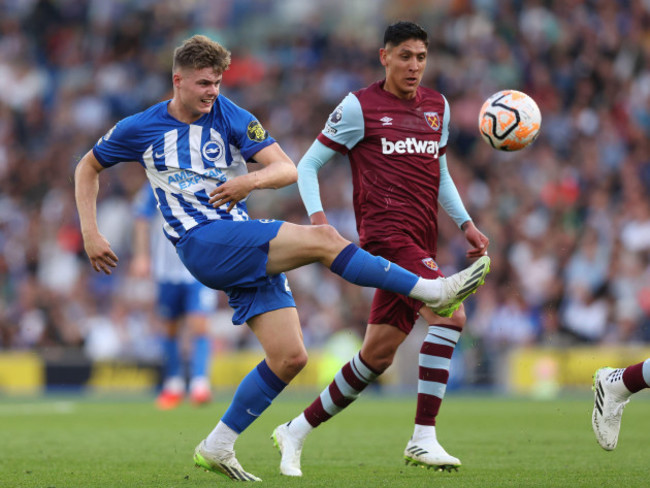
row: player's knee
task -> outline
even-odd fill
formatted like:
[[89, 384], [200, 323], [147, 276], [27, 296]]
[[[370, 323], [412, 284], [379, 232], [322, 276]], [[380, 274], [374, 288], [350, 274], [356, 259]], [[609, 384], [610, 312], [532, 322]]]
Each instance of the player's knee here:
[[304, 368], [308, 361], [308, 356], [307, 351], [303, 350], [292, 354], [288, 355], [283, 359], [282, 364], [282, 368], [285, 378], [294, 378]]
[[391, 366], [393, 362], [394, 356], [383, 356], [385, 357], [378, 358], [371, 366], [373, 370], [377, 373], [381, 374], [382, 373]]
[[378, 349], [371, 352], [366, 352], [366, 354], [362, 354], [364, 360], [371, 369], [375, 372], [379, 374], [383, 373], [387, 369], [392, 365], [395, 355], [395, 351], [391, 351], [386, 349]]
[[311, 227], [314, 234], [314, 239], [318, 246], [324, 254], [328, 254], [332, 252], [340, 250], [341, 246], [347, 242], [333, 226], [329, 225], [320, 225]]

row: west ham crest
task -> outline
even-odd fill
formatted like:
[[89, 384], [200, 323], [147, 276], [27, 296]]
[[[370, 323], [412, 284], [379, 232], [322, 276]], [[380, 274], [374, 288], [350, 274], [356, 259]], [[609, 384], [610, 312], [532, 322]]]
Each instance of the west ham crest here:
[[440, 125], [441, 125], [439, 116], [437, 112], [425, 112], [424, 115], [425, 119], [427, 123], [434, 131], [438, 131], [440, 129]]
[[422, 263], [428, 268], [435, 271], [438, 270], [438, 266], [434, 259], [429, 257], [429, 258], [422, 259]]

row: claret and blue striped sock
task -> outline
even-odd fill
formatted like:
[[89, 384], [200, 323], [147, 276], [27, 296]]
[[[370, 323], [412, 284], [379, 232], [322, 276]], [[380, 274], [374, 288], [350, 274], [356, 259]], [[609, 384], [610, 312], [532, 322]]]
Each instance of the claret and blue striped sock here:
[[650, 387], [650, 359], [646, 359], [645, 361], [625, 368], [622, 375], [622, 380], [625, 386], [631, 393], [635, 393], [643, 389]]
[[418, 425], [435, 426], [437, 416], [446, 391], [452, 354], [461, 334], [461, 328], [448, 325], [430, 325], [427, 335], [421, 347], [419, 358], [419, 373], [416, 415], [415, 423]]

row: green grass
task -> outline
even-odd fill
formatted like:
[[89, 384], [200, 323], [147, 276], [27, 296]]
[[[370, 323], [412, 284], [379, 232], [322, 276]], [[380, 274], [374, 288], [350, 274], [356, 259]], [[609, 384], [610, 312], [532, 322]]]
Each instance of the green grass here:
[[[278, 473], [279, 456], [268, 439], [273, 427], [300, 412], [310, 399], [289, 396], [279, 398], [240, 438], [236, 446], [241, 465], [263, 479], [266, 486], [277, 487], [437, 487], [647, 487], [647, 449], [650, 426], [647, 400], [642, 393], [635, 397], [625, 412], [619, 446], [615, 452], [605, 452], [596, 445], [590, 425], [591, 395], [548, 401], [539, 401], [449, 394], [438, 421], [439, 438], [447, 450], [464, 462], [459, 472], [443, 473], [403, 465], [402, 452], [413, 428], [414, 398], [388, 399], [367, 394], [348, 410], [312, 433], [303, 450], [303, 478], [297, 479], [283, 477]], [[228, 479], [192, 467], [192, 448], [212, 429], [227, 406], [221, 402], [200, 410], [185, 406], [167, 413], [154, 410], [151, 399], [112, 401], [87, 398], [45, 398], [38, 400], [0, 399], [0, 487], [203, 487], [232, 484]]]

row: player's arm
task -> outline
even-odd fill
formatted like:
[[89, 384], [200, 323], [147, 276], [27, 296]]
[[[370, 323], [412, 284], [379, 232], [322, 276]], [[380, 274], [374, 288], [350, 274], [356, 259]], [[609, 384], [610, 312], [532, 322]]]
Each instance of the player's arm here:
[[93, 268], [98, 272], [102, 271], [106, 274], [111, 274], [111, 268], [116, 267], [118, 259], [106, 239], [99, 231], [97, 222], [96, 205], [99, 186], [99, 173], [105, 169], [94, 156], [93, 152], [89, 151], [78, 163], [75, 170], [75, 198], [80, 221], [81, 230], [84, 243], [84, 247]]
[[439, 157], [440, 169], [439, 204], [465, 234], [465, 237], [472, 247], [467, 253], [467, 257], [479, 257], [487, 253], [487, 248], [489, 244], [489, 240], [485, 235], [480, 232], [471, 219], [462, 201], [458, 191], [449, 172], [447, 164], [446, 154]]
[[443, 97], [445, 107], [444, 111], [440, 143], [441, 151], [441, 155], [439, 159], [440, 177], [438, 201], [441, 206], [463, 232], [468, 243], [472, 246], [467, 253], [467, 257], [479, 257], [487, 253], [487, 248], [489, 244], [489, 240], [476, 227], [470, 217], [461, 199], [457, 189], [449, 173], [445, 151], [449, 134], [450, 112], [449, 102]]
[[365, 123], [361, 105], [355, 94], [349, 93], [329, 116], [324, 128], [316, 140], [302, 158], [298, 165], [298, 183], [300, 194], [312, 224], [316, 225], [327, 224], [328, 222], [321, 203], [317, 172], [332, 158], [335, 153], [347, 154], [357, 143], [363, 139]]
[[304, 155], [298, 164], [298, 187], [304, 205], [310, 218], [311, 224], [318, 225], [327, 224], [328, 222], [321, 202], [318, 178], [318, 172], [334, 155], [335, 151], [316, 140]]
[[228, 203], [227, 211], [230, 212], [238, 202], [245, 198], [252, 190], [265, 188], [276, 189], [295, 183], [297, 179], [297, 172], [295, 164], [283, 150], [278, 143], [274, 142], [253, 155], [253, 159], [262, 165], [262, 169], [236, 177], [227, 181], [210, 192], [210, 203], [216, 208]]

